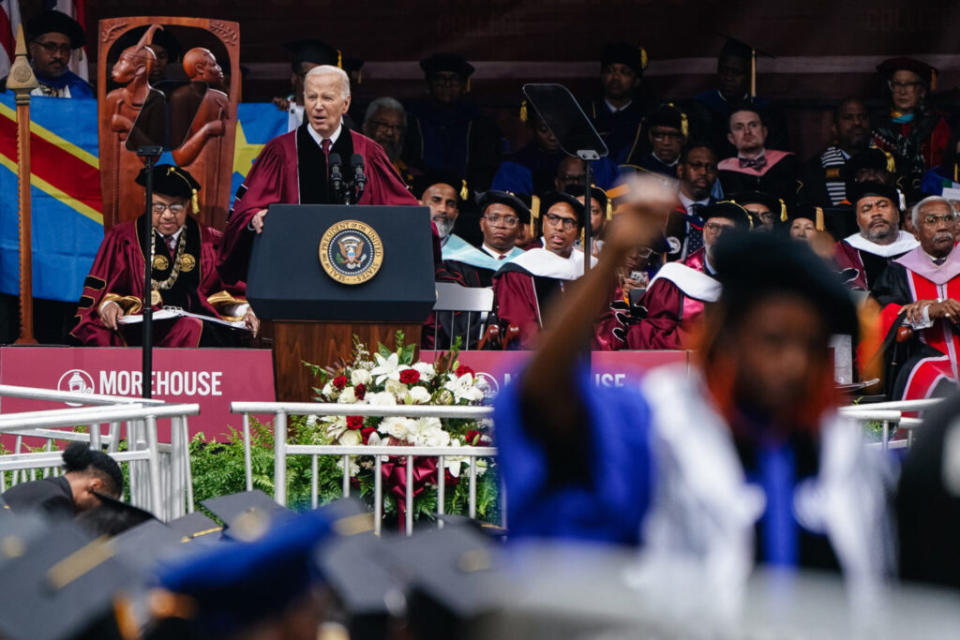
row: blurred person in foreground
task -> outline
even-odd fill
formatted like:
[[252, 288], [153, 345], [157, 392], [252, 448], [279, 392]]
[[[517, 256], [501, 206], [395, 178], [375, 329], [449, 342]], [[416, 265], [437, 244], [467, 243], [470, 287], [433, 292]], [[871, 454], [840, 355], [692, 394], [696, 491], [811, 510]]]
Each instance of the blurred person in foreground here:
[[870, 457], [857, 424], [838, 417], [829, 345], [831, 334], [857, 335], [857, 317], [850, 296], [827, 266], [804, 245], [769, 234], [728, 233], [717, 247], [716, 268], [723, 295], [708, 309], [696, 366], [667, 367], [648, 372], [639, 390], [594, 387], [583, 355], [597, 315], [607, 301], [608, 284], [629, 251], [658, 237], [676, 197], [666, 187], [637, 182], [629, 202], [615, 218], [597, 266], [570, 290], [554, 314], [526, 370], [498, 396], [495, 416], [503, 476], [509, 496], [510, 538], [547, 537], [639, 545], [656, 557], [685, 557], [702, 563], [719, 588], [736, 591], [756, 562], [788, 569], [839, 566], [857, 586], [874, 587], [892, 564], [882, 467]]

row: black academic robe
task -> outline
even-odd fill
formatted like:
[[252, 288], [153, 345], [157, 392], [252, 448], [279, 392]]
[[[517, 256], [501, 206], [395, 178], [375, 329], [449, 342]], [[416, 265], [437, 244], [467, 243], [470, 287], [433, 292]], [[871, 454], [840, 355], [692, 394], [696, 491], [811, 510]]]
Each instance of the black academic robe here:
[[62, 476], [55, 476], [35, 481], [25, 482], [15, 485], [3, 493], [3, 500], [12, 512], [38, 511], [55, 518], [69, 518], [75, 515], [76, 507], [71, 488], [69, 482]]
[[677, 178], [677, 166], [676, 162], [672, 165], [668, 165], [664, 163], [651, 152], [648, 152], [634, 156], [631, 156], [624, 165], [622, 165], [621, 169], [635, 168], [647, 172], [661, 174], [673, 178]]

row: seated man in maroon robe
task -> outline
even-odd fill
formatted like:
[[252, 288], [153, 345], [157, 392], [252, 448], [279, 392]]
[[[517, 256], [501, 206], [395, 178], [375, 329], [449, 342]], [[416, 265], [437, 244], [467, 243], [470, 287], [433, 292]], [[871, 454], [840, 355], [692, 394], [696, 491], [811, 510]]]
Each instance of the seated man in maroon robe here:
[[871, 290], [879, 280], [890, 261], [897, 259], [918, 246], [918, 242], [914, 236], [900, 229], [899, 195], [895, 187], [876, 182], [861, 182], [848, 185], [848, 196], [854, 206], [859, 232], [846, 237], [837, 243], [835, 261], [845, 283], [850, 289], [866, 291]]
[[[124, 317], [142, 312], [145, 264], [142, 250], [144, 233], [153, 236], [152, 282], [151, 302], [155, 313], [165, 307], [173, 307], [191, 314], [244, 323], [255, 335], [258, 327], [258, 319], [242, 297], [243, 283], [228, 286], [222, 281], [217, 268], [217, 256], [222, 236], [220, 232], [199, 223], [187, 214], [189, 208], [196, 215], [197, 192], [201, 187], [187, 171], [164, 163], [153, 168], [153, 195], [151, 220], [144, 214], [136, 220], [116, 225], [106, 233], [85, 284], [78, 308], [78, 323], [69, 334], [87, 346], [122, 346], [140, 344], [142, 323], [125, 324]], [[163, 347], [236, 346], [250, 331], [190, 316], [154, 321], [154, 345]], [[135, 180], [142, 186], [146, 184], [146, 168]]]
[[[531, 249], [507, 261], [494, 275], [493, 283], [498, 315], [502, 323], [517, 325], [520, 331], [519, 339], [521, 348], [531, 348], [543, 324], [542, 311], [547, 300], [554, 294], [563, 292], [565, 285], [581, 277], [584, 271], [584, 254], [574, 246], [585, 221], [584, 205], [571, 195], [563, 193], [552, 193], [544, 196], [541, 202], [541, 210], [546, 212], [541, 217], [543, 247]], [[591, 264], [597, 260], [591, 257]]]
[[[221, 252], [222, 260], [221, 271], [229, 280], [244, 280], [255, 234], [262, 233], [268, 208], [271, 204], [337, 204], [343, 201], [336, 197], [334, 184], [329, 178], [328, 158], [337, 153], [341, 159], [343, 177], [353, 182], [354, 170], [350, 163], [355, 154], [362, 157], [366, 183], [356, 205], [418, 205], [380, 145], [363, 135], [344, 127], [343, 119], [349, 108], [351, 99], [349, 77], [341, 68], [322, 64], [309, 70], [304, 81], [305, 122], [297, 129], [271, 140], [264, 148], [237, 194], [234, 210], [228, 220]], [[424, 216], [424, 224], [430, 224], [429, 218]]]
[[608, 343], [616, 349], [693, 349], [693, 336], [703, 314], [705, 304], [716, 301], [720, 294], [720, 285], [714, 278], [713, 256], [716, 243], [725, 231], [733, 228], [752, 229], [752, 221], [748, 212], [733, 201], [724, 201], [702, 208], [699, 213], [704, 220], [703, 233], [704, 246], [680, 262], [668, 262], [657, 272], [636, 308], [625, 314], [614, 316], [620, 323], [602, 322], [613, 331], [614, 339]]
[[949, 201], [937, 196], [932, 196], [918, 202], [912, 209], [912, 219], [919, 241], [919, 246], [890, 262], [877, 281], [872, 294], [882, 307], [881, 322], [887, 337], [884, 341], [885, 389], [892, 399], [921, 399], [956, 392], [959, 377], [960, 339], [957, 334], [960, 321], [960, 249], [956, 248], [957, 230], [957, 216]]

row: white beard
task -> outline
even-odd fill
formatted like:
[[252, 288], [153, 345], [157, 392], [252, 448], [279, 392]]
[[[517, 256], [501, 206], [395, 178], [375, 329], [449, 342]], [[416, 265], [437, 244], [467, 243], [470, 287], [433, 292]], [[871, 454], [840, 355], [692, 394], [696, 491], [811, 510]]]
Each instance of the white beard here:
[[440, 219], [442, 220], [433, 220], [437, 228], [440, 238], [446, 238], [452, 232], [454, 225], [454, 221]]

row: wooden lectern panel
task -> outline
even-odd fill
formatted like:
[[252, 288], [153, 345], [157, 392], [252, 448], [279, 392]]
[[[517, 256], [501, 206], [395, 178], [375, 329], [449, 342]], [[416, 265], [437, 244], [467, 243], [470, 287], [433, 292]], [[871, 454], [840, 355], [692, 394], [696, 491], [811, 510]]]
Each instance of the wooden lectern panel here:
[[266, 321], [263, 328], [265, 335], [273, 338], [277, 401], [310, 402], [314, 400], [312, 387], [317, 385], [317, 381], [306, 367], [302, 365], [303, 361], [326, 367], [339, 359], [349, 360], [352, 356], [354, 334], [374, 354], [379, 343], [395, 349], [395, 335], [397, 330], [403, 331], [405, 344], [420, 344], [422, 324], [370, 323], [319, 323], [311, 321]]

